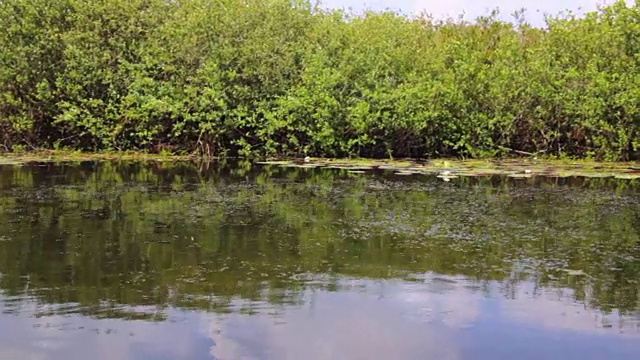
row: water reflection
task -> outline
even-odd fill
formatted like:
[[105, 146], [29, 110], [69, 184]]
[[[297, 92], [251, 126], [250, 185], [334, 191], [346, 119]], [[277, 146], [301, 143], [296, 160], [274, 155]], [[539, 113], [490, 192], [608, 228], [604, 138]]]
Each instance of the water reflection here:
[[[213, 343], [212, 339], [205, 338], [198, 327], [194, 327], [191, 319], [184, 318], [179, 321], [169, 321], [165, 323], [159, 323], [140, 321], [125, 321], [118, 319], [98, 319], [76, 315], [54, 315], [42, 317], [34, 317], [25, 313], [21, 316], [3, 315], [0, 324], [0, 359], [79, 359], [94, 359], [98, 360], [117, 359], [210, 359], [209, 353]], [[34, 313], [40, 312], [40, 304], [32, 303], [31, 308]], [[174, 310], [168, 313], [177, 314]]]
[[[85, 359], [89, 357], [100, 359], [265, 359], [489, 359], [516, 356], [528, 359], [555, 358], [560, 354], [567, 359], [635, 358], [639, 352], [640, 331], [630, 331], [640, 325], [633, 317], [605, 313], [582, 307], [557, 294], [532, 294], [533, 287], [524, 289], [515, 300], [500, 295], [500, 285], [494, 282], [483, 295], [462, 278], [427, 276], [423, 284], [394, 280], [371, 280], [343, 279], [339, 281], [341, 291], [309, 290], [304, 292], [304, 303], [298, 307], [272, 304], [254, 307], [251, 315], [210, 313], [201, 311], [187, 312], [173, 308], [164, 309], [166, 321], [159, 322], [100, 319], [75, 315], [27, 316], [39, 312], [42, 305], [25, 301], [21, 314], [4, 315], [0, 328], [0, 347], [3, 358], [38, 359]], [[239, 309], [255, 306], [248, 301], [237, 299], [231, 305]], [[448, 281], [448, 286], [440, 288], [442, 280]], [[21, 333], [31, 336], [16, 336]]]
[[400, 177], [385, 173], [357, 175], [331, 170], [261, 167], [233, 164], [209, 164], [207, 168], [177, 163], [106, 163], [40, 164], [18, 167], [0, 166], [0, 305], [0, 357], [45, 359], [97, 357], [131, 359], [358, 359], [401, 358], [405, 359], [552, 358], [638, 358], [640, 330], [640, 184], [636, 181], [604, 179], [460, 179], [447, 183], [423, 176]]

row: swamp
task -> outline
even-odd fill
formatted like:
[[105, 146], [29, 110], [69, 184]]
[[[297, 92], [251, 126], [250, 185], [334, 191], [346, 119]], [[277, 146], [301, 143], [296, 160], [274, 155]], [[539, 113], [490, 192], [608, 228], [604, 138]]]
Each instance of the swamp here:
[[542, 26], [528, 23], [526, 11], [518, 11], [507, 21], [497, 9], [473, 20], [386, 11], [350, 11], [324, 7], [313, 0], [0, 0], [0, 360], [175, 360], [347, 360], [640, 359], [640, 27], [640, 1], [615, 1], [579, 16], [570, 12], [546, 15]]
[[592, 167], [577, 162], [557, 171], [525, 161], [502, 164], [433, 161], [423, 164], [334, 161], [311, 159], [307, 162], [187, 161], [164, 159], [120, 159], [45, 161], [8, 156], [0, 167], [0, 359], [355, 359], [552, 359], [637, 359], [640, 354], [640, 180], [633, 164]]

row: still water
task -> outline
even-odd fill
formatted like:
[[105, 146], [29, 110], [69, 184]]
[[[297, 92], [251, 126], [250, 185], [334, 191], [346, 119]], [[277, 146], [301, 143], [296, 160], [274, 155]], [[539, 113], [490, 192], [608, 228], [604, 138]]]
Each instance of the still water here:
[[381, 171], [359, 174], [333, 169], [311, 169], [224, 163], [198, 164], [159, 162], [83, 162], [79, 163], [34, 163], [18, 166], [0, 166], [0, 359], [217, 359], [226, 360], [243, 359], [640, 359], [640, 182], [632, 180], [570, 178], [459, 178], [447, 182], [426, 175], [401, 176]]

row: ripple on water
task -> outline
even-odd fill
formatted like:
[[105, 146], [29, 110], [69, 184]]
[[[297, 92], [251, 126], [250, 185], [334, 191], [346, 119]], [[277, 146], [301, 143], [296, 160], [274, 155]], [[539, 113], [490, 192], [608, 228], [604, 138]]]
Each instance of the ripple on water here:
[[[600, 355], [598, 348], [612, 351], [605, 358], [636, 359], [639, 351], [623, 352], [628, 339], [639, 339], [638, 291], [640, 244], [637, 224], [640, 206], [637, 183], [612, 179], [549, 179], [519, 180], [496, 177], [460, 178], [445, 183], [431, 176], [398, 177], [388, 172], [357, 177], [343, 172], [293, 168], [240, 169], [214, 164], [201, 168], [184, 165], [106, 162], [94, 167], [13, 167], [11, 172], [0, 172], [3, 190], [0, 199], [0, 328], [23, 329], [29, 337], [9, 331], [2, 349], [49, 349], [58, 358], [77, 358], [86, 349], [109, 349], [110, 358], [174, 358], [207, 359], [226, 346], [231, 353], [256, 359], [319, 358], [421, 358], [485, 359], [515, 357], [586, 359]], [[198, 323], [217, 320], [215, 335], [207, 336]]]

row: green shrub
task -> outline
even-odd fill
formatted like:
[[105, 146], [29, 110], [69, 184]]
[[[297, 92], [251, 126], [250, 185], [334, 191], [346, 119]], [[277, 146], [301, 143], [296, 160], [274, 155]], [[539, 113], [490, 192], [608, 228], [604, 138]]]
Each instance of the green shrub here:
[[545, 29], [530, 27], [519, 13], [514, 23], [500, 21], [496, 11], [473, 22], [441, 21], [386, 12], [349, 13], [324, 10], [304, 0], [132, 0], [61, 0], [5, 0], [0, 3], [0, 148], [71, 148], [88, 151], [131, 150], [249, 156], [290, 155], [393, 157], [454, 156], [479, 157], [506, 155], [513, 151], [616, 160], [639, 158], [640, 144], [640, 5], [628, 6], [621, 1], [580, 18], [569, 16], [548, 18]]

